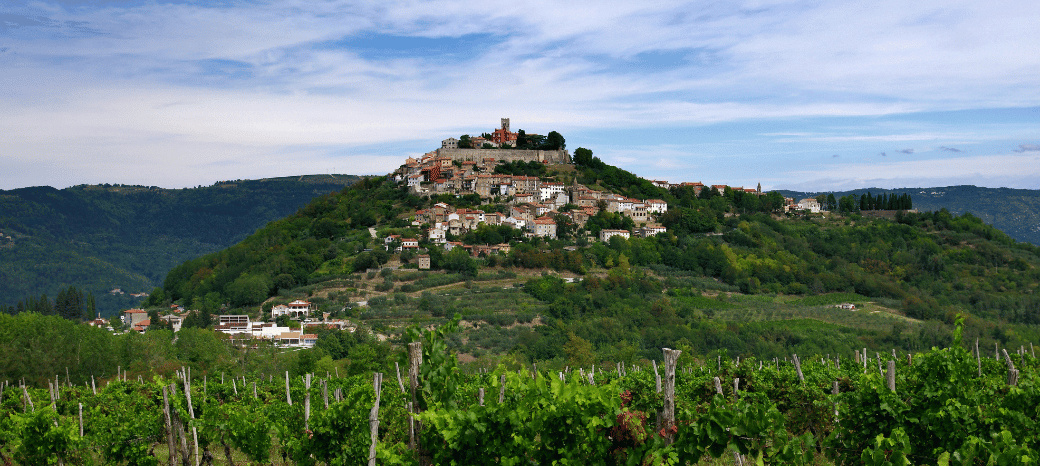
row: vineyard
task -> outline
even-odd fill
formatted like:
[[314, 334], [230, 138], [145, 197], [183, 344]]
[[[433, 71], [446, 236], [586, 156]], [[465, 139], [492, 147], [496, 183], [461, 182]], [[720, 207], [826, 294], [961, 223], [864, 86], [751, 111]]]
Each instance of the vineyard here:
[[396, 373], [349, 377], [327, 374], [198, 375], [184, 367], [172, 378], [134, 379], [125, 375], [75, 386], [57, 376], [48, 389], [5, 383], [0, 404], [0, 461], [7, 465], [78, 464], [180, 465], [217, 464], [501, 464], [505, 465], [592, 464], [690, 464], [722, 457], [733, 464], [1033, 464], [1040, 458], [1040, 396], [1035, 355], [1030, 348], [978, 350], [975, 343], [961, 342], [959, 327], [951, 347], [915, 354], [858, 353], [768, 360], [719, 358], [704, 362], [665, 348], [662, 361], [638, 366], [571, 368], [559, 371], [503, 367], [466, 375], [446, 348], [443, 337], [454, 328], [452, 324], [433, 330], [410, 332], [409, 359], [398, 362]]

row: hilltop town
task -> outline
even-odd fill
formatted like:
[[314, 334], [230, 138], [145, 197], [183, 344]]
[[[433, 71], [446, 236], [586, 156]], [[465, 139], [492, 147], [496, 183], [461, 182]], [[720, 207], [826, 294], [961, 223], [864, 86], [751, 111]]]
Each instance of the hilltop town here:
[[[431, 207], [415, 211], [413, 226], [425, 226], [426, 239], [449, 250], [456, 246], [446, 238], [465, 234], [483, 224], [490, 226], [506, 225], [524, 232], [524, 236], [556, 239], [562, 222], [584, 229], [588, 220], [602, 211], [618, 214], [632, 221], [633, 229], [596, 229], [596, 235], [590, 238], [608, 242], [612, 236], [653, 236], [668, 230], [660, 221], [669, 208], [668, 203], [658, 198], [636, 199], [612, 192], [594, 189], [579, 183], [574, 176], [568, 184], [560, 180], [567, 177], [567, 170], [557, 170], [551, 175], [548, 167], [573, 165], [571, 154], [566, 150], [564, 139], [555, 132], [549, 133], [560, 145], [550, 149], [543, 145], [525, 150], [524, 138], [541, 137], [510, 131], [510, 119], [502, 118], [500, 127], [479, 137], [448, 138], [441, 142], [441, 147], [418, 158], [409, 157], [392, 175], [394, 181], [407, 186], [413, 195], [441, 198], [479, 195], [482, 204], [501, 206], [498, 211], [455, 208], [448, 202], [438, 202]], [[647, 180], [655, 187], [665, 190], [677, 188], [691, 189], [697, 195], [707, 188], [722, 196], [735, 192], [762, 197], [761, 187], [747, 188], [716, 184], [708, 186], [700, 182], [670, 183], [666, 181]], [[799, 200], [784, 198], [783, 211], [821, 212], [825, 207], [819, 200], [810, 198]], [[406, 239], [398, 249], [418, 248], [418, 238]], [[498, 245], [490, 247], [493, 252], [509, 246]], [[521, 174], [516, 172], [534, 172], [537, 176]], [[477, 248], [473, 251], [488, 252], [486, 248]]]
[[[110, 324], [141, 333], [156, 327], [178, 330], [183, 326], [211, 327], [241, 345], [264, 340], [283, 347], [311, 347], [316, 343], [318, 330], [354, 330], [358, 324], [344, 319], [348, 308], [369, 306], [367, 302], [387, 299], [379, 294], [408, 287], [377, 279], [393, 275], [392, 270], [413, 269], [421, 277], [435, 270], [474, 275], [475, 259], [492, 266], [544, 248], [574, 253], [598, 241], [612, 246], [614, 239], [648, 238], [668, 233], [670, 238], [692, 234], [720, 236], [723, 219], [744, 213], [817, 213], [832, 209], [842, 210], [851, 198], [838, 202], [831, 196], [796, 200], [756, 188], [732, 187], [728, 185], [647, 180], [602, 162], [587, 149], [577, 148], [572, 156], [562, 135], [554, 131], [545, 136], [511, 131], [509, 119], [501, 119], [501, 127], [477, 137], [466, 135], [444, 139], [440, 147], [417, 158], [410, 157], [384, 180], [399, 191], [392, 212], [383, 222], [357, 223], [365, 232], [350, 249], [350, 259], [331, 259], [323, 268], [325, 274], [344, 273], [351, 277], [352, 290], [341, 299], [343, 306], [331, 306], [326, 298], [295, 295], [269, 298], [267, 283], [253, 302], [261, 304], [259, 313], [238, 314], [224, 313], [226, 306], [210, 304], [212, 315], [174, 303], [161, 313], [137, 308], [122, 312], [122, 322], [91, 321], [91, 325], [111, 328]], [[862, 196], [863, 210], [886, 209], [886, 200]], [[375, 296], [366, 295], [364, 280], [376, 280], [369, 284]], [[574, 264], [562, 268], [584, 269]], [[197, 308], [199, 299], [189, 304]]]

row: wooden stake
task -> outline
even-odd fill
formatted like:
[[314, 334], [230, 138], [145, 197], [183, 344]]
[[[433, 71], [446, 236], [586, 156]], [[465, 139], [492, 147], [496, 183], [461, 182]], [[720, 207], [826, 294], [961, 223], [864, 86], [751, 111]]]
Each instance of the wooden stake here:
[[83, 407], [82, 403], [78, 403], [79, 413], [79, 435], [81, 438], [84, 436], [83, 417]]
[[505, 385], [506, 377], [503, 373], [500, 377], [500, 386], [499, 401], [498, 399], [499, 404], [500, 404], [504, 403]]
[[886, 376], [888, 387], [891, 391], [895, 392], [895, 375], [896, 365], [894, 360], [890, 360], [888, 363], [888, 368]]
[[1019, 372], [1015, 367], [1012, 360], [1004, 348], [1003, 353], [1008, 369], [1008, 385], [1012, 386], [1016, 386], [1018, 378]]
[[164, 385], [163, 388], [163, 410], [165, 425], [167, 433], [167, 441], [169, 453], [169, 465], [174, 466], [176, 458], [176, 450], [170, 412], [170, 408], [168, 391], [168, 387]]
[[792, 357], [796, 369], [796, 373], [801, 383], [804, 384], [805, 382], [804, 376], [801, 367], [800, 360], [797, 355], [798, 354], [793, 354]]
[[[304, 409], [305, 425], [305, 429], [309, 430], [310, 403], [311, 395], [310, 391], [311, 385], [311, 380], [312, 374], [308, 373], [305, 377], [305, 392]], [[378, 400], [378, 393], [377, 398]]]
[[720, 378], [718, 377], [714, 377], [713, 379], [715, 390], [718, 395], [723, 395], [723, 392]]
[[289, 374], [287, 370], [285, 373], [286, 398], [288, 406], [292, 406], [292, 402], [290, 390], [290, 385]]
[[381, 396], [382, 373], [374, 373], [374, 382], [375, 400], [374, 405], [370, 412], [370, 418], [369, 416], [370, 425], [371, 445], [368, 460], [368, 466], [376, 466], [376, 450], [378, 439], [378, 428], [379, 424], [378, 415]]
[[479, 406], [484, 406], [484, 401], [485, 391], [483, 387], [478, 388], [478, 402]]
[[660, 426], [666, 433], [665, 442], [666, 445], [670, 444], [674, 438], [672, 430], [675, 426], [675, 371], [678, 357], [682, 354], [681, 350], [674, 350], [667, 348], [663, 348], [665, 369], [665, 376], [663, 390], [664, 398], [663, 409], [660, 417], [661, 421]]
[[[25, 402], [27, 402], [29, 409], [30, 407], [33, 413], [35, 410], [34, 403], [33, 403], [31, 398], [27, 391], [27, 390], [24, 384], [22, 386], [24, 398]], [[23, 412], [25, 409], [25, 403], [23, 403]]]
[[656, 389], [656, 393], [662, 393], [662, 383], [660, 375], [657, 366], [656, 361], [652, 361], [655, 377]]
[[405, 393], [405, 388], [402, 381], [399, 363], [395, 361], [395, 367], [396, 371], [397, 379], [399, 383], [400, 389], [402, 393]]
[[982, 377], [981, 366], [981, 360], [979, 346], [979, 341], [980, 340], [976, 339], [975, 344], [975, 350], [977, 361], [978, 377]]
[[414, 414], [418, 411], [417, 392], [419, 381], [419, 372], [422, 361], [422, 346], [421, 342], [413, 342], [408, 344], [409, 358], [409, 375], [411, 398], [411, 407], [409, 414], [409, 447], [414, 450], [419, 450], [419, 445], [417, 439], [417, 435], [414, 419]]
[[[195, 418], [191, 393], [191, 384], [190, 375], [184, 379], [184, 388], [188, 410], [190, 419], [194, 420]], [[197, 428], [198, 427], [192, 426], [193, 441], [194, 449], [194, 465], [199, 466], [200, 462]]]

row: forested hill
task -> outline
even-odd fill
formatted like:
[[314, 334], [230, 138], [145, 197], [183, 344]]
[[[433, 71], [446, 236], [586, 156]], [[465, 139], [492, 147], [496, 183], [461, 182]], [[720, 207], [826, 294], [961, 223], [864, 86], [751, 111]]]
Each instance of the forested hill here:
[[779, 190], [784, 196], [799, 199], [832, 193], [837, 198], [850, 194], [859, 195], [869, 192], [873, 195], [886, 194], [890, 197], [894, 194], [899, 195], [905, 193], [911, 195], [915, 209], [922, 211], [937, 211], [943, 208], [956, 215], [969, 213], [994, 226], [1018, 241], [1026, 241], [1040, 246], [1040, 190], [977, 187], [970, 186], [959, 186], [924, 188], [881, 189], [875, 188], [838, 192], [803, 192]]
[[[891, 344], [915, 348], [942, 343], [932, 325], [948, 325], [958, 313], [969, 315], [969, 334], [986, 344], [1016, 342], [1034, 335], [1040, 323], [1040, 247], [1018, 242], [969, 213], [956, 217], [947, 212], [903, 213], [892, 218], [869, 218], [854, 212], [847, 215], [784, 214], [775, 194], [760, 196], [687, 189], [660, 190], [621, 170], [601, 164], [573, 166], [551, 167], [545, 177], [625, 192], [636, 189], [667, 201], [670, 209], [659, 220], [669, 231], [648, 238], [615, 236], [607, 242], [595, 241], [592, 228], [631, 229], [631, 220], [604, 210], [590, 217], [583, 227], [555, 217], [561, 239], [523, 237], [509, 226], [481, 226], [450, 240], [474, 247], [508, 241], [510, 250], [473, 255], [461, 246], [448, 251], [423, 237], [424, 228], [411, 223], [416, 211], [443, 202], [458, 208], [500, 211], [505, 207], [476, 195], [419, 197], [385, 178], [371, 178], [313, 202], [290, 217], [273, 222], [231, 248], [189, 261], [172, 269], [164, 283], [165, 301], [153, 300], [156, 306], [174, 301], [194, 309], [257, 314], [258, 307], [307, 298], [324, 312], [344, 313], [388, 330], [386, 318], [435, 319], [457, 310], [471, 318], [508, 324], [521, 317], [500, 314], [534, 309], [546, 324], [506, 345], [533, 359], [563, 358], [562, 342], [573, 336], [604, 351], [623, 346], [649, 358], [663, 347], [709, 345], [758, 355], [808, 341], [817, 344], [812, 352], [847, 351], [866, 341], [846, 338], [854, 320], [882, 313], [913, 324], [901, 330], [889, 322], [876, 328], [892, 328]], [[542, 305], [531, 306], [518, 300], [493, 309], [470, 306], [480, 293], [501, 292], [518, 286]], [[429, 254], [432, 271], [418, 271], [414, 252], [385, 252], [383, 238], [418, 238], [419, 249]], [[786, 311], [825, 322], [830, 335], [785, 324], [780, 329], [745, 319], [787, 319]], [[466, 294], [459, 301], [425, 290], [463, 281], [491, 281], [499, 286]], [[753, 296], [771, 304], [768, 313], [732, 314], [732, 308], [744, 309], [734, 296]], [[874, 306], [868, 313], [838, 315], [831, 305], [845, 302]], [[357, 300], [367, 300], [370, 311], [352, 307]], [[811, 306], [817, 314], [798, 314], [800, 307]], [[557, 274], [580, 279], [567, 284]], [[733, 320], [712, 323], [711, 317]], [[369, 234], [375, 226], [379, 240]]]
[[[360, 178], [350, 175], [309, 175], [311, 176], [217, 182], [213, 186], [181, 189], [118, 185], [82, 185], [60, 190], [49, 187], [31, 187], [0, 192], [0, 304], [11, 305], [25, 298], [45, 294], [53, 299], [61, 288], [72, 286], [95, 295], [99, 310], [108, 315], [135, 302], [129, 293], [148, 292], [161, 283], [169, 269], [189, 259], [226, 248], [240, 241], [268, 222], [291, 214], [317, 196], [338, 191]], [[114, 288], [121, 288], [126, 294], [110, 294]]]

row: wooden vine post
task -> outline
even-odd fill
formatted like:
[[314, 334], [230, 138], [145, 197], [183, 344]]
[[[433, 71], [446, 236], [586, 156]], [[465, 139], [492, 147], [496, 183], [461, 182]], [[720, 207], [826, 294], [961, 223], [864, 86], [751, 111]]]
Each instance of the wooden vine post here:
[[888, 361], [888, 366], [886, 375], [887, 385], [890, 391], [895, 392], [895, 376], [896, 364], [894, 360]]
[[1010, 357], [1005, 349], [1002, 349], [1003, 353], [1008, 370], [1007, 382], [1009, 386], [1017, 386], [1019, 371], [1015, 367]]
[[164, 385], [163, 388], [163, 410], [165, 425], [167, 433], [167, 440], [169, 455], [169, 465], [172, 466], [175, 464], [176, 456], [176, 450], [170, 410], [168, 387]]
[[286, 396], [287, 404], [292, 407], [292, 401], [290, 391], [290, 385], [289, 374], [287, 370], [285, 373]]
[[378, 415], [381, 398], [381, 388], [383, 373], [374, 373], [374, 385], [375, 401], [369, 415], [371, 443], [367, 465], [372, 466], [376, 466], [376, 451], [378, 439], [378, 430], [379, 424]]
[[797, 354], [793, 354], [792, 357], [795, 367], [798, 378], [803, 385], [805, 382], [804, 374], [803, 374], [799, 358], [798, 358]]
[[[195, 416], [191, 394], [191, 390], [190, 375], [184, 379], [184, 387], [187, 405], [190, 419], [194, 420]], [[200, 465], [200, 460], [198, 448], [198, 442], [197, 427], [192, 426], [192, 433], [193, 435], [195, 466]], [[255, 382], [254, 384], [254, 396], [255, 394]]]
[[656, 393], [662, 393], [662, 381], [657, 366], [656, 361], [652, 361], [655, 377]]
[[416, 430], [414, 414], [418, 411], [418, 402], [417, 393], [419, 381], [419, 369], [422, 362], [422, 342], [414, 342], [408, 344], [409, 358], [409, 370], [408, 374], [409, 378], [411, 399], [411, 405], [409, 415], [409, 447], [414, 450], [418, 450], [419, 446], [416, 437]]
[[665, 433], [665, 444], [671, 444], [674, 438], [675, 418], [675, 372], [677, 360], [682, 351], [663, 348], [665, 371], [665, 376], [663, 385], [664, 401], [661, 417], [660, 427]]
[[304, 406], [305, 428], [307, 430], [309, 430], [310, 404], [311, 395], [310, 392], [311, 384], [311, 380], [312, 374], [308, 373], [305, 377], [305, 387]]
[[978, 378], [982, 376], [981, 365], [981, 359], [979, 347], [979, 341], [980, 340], [976, 339], [975, 344], [975, 353], [977, 361], [978, 374]]

